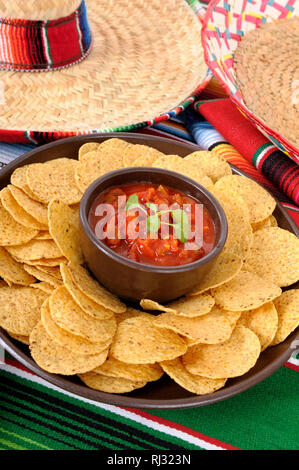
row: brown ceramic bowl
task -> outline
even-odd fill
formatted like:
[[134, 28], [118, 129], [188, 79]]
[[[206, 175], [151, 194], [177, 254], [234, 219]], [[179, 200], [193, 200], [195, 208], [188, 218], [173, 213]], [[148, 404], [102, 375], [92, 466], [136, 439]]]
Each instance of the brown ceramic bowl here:
[[[61, 389], [93, 401], [131, 408], [164, 409], [188, 408], [209, 405], [234, 396], [254, 386], [272, 374], [285, 363], [298, 346], [299, 334], [298, 329], [291, 334], [283, 343], [265, 350], [260, 356], [255, 366], [245, 375], [228, 380], [224, 388], [207, 395], [197, 396], [185, 390], [165, 375], [162, 379], [156, 382], [151, 382], [143, 388], [123, 395], [110, 394], [90, 389], [83, 384], [77, 376], [66, 377], [49, 373], [41, 369], [32, 358], [28, 347], [9, 336], [7, 332], [0, 328], [0, 344], [11, 354], [26, 367], [50, 383]], [[34, 149], [16, 159], [0, 171], [0, 190], [9, 183], [12, 172], [17, 168], [27, 164], [47, 161], [62, 157], [77, 158], [79, 147], [87, 142], [101, 142], [112, 137], [118, 137], [132, 143], [152, 146], [164, 153], [181, 155], [183, 157], [199, 148], [192, 144], [144, 134], [132, 133], [115, 133], [113, 134], [97, 134], [78, 136], [57, 141]], [[299, 229], [278, 200], [274, 214], [279, 226], [289, 231], [299, 237]], [[244, 172], [231, 165], [233, 173], [248, 177]], [[264, 397], [266, 407], [268, 397]]]
[[[81, 239], [83, 252], [88, 266], [99, 282], [112, 292], [122, 298], [131, 301], [138, 301], [144, 298], [148, 298], [160, 302], [166, 302], [177, 298], [185, 294], [198, 284], [210, 269], [224, 246], [227, 235], [227, 221], [223, 209], [211, 193], [195, 181], [178, 173], [159, 168], [145, 167], [134, 167], [113, 171], [96, 180], [86, 191], [81, 201], [80, 207]], [[215, 228], [215, 245], [211, 252], [197, 261], [183, 265], [175, 266], [156, 266], [137, 262], [120, 255], [111, 249], [102, 241], [96, 237], [88, 222], [88, 218], [91, 206], [98, 195], [110, 188], [124, 184], [142, 183], [163, 184], [169, 187], [174, 188], [194, 198], [205, 206], [212, 218]]]

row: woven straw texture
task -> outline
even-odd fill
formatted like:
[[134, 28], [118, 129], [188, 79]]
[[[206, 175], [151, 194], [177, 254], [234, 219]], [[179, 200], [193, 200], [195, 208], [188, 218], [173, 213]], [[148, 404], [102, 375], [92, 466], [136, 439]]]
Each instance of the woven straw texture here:
[[32, 20], [51, 20], [67, 16], [76, 10], [80, 3], [80, 0], [29, 0], [0, 0], [0, 17], [14, 18]]
[[[86, 4], [94, 40], [93, 48], [89, 56], [83, 61], [64, 70], [39, 73], [17, 73], [4, 71], [0, 72], [0, 80], [3, 87], [4, 103], [1, 107], [0, 118], [0, 129], [66, 132], [82, 132], [116, 130], [130, 127], [133, 123], [144, 123], [172, 108], [192, 95], [205, 78], [207, 69], [204, 61], [200, 35], [201, 23], [185, 0], [141, 0], [127, 1], [87, 0]], [[57, 16], [57, 7], [53, 10]], [[66, 3], [57, 1], [52, 3]]]
[[[289, 23], [294, 27], [276, 25], [268, 30], [264, 25], [279, 20], [286, 20], [299, 15], [299, 0], [273, 0], [253, 2], [246, 0], [232, 0], [228, 3], [224, 0], [214, 0], [210, 5], [206, 16], [202, 34], [203, 45], [207, 63], [215, 75], [227, 91], [242, 113], [279, 148], [285, 152], [295, 161], [299, 162], [299, 144], [297, 140], [294, 118], [298, 120], [298, 98], [296, 104], [296, 90], [298, 95], [299, 83], [296, 68], [298, 64], [298, 20]], [[234, 53], [240, 43], [240, 50], [235, 54], [238, 62], [238, 78], [236, 72], [236, 64], [234, 60]], [[254, 32], [258, 27], [265, 28], [264, 33]], [[285, 28], [293, 30], [289, 34], [285, 34]], [[242, 39], [246, 37], [242, 45]]]

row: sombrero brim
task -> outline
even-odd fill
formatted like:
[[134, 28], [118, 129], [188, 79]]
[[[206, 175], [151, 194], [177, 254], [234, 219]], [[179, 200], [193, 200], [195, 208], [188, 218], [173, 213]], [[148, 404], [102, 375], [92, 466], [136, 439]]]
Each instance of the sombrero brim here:
[[201, 44], [201, 24], [194, 12], [185, 0], [142, 0], [110, 2], [103, 0], [87, 0], [88, 16], [94, 40], [92, 51], [87, 58], [80, 63], [59, 71], [42, 72], [41, 73], [0, 71], [0, 78], [3, 88], [3, 103], [0, 114], [0, 129], [23, 131], [74, 133], [113, 130], [122, 130], [148, 124], [170, 110], [175, 114], [185, 107], [185, 100], [192, 100], [194, 96], [208, 81], [207, 70]]

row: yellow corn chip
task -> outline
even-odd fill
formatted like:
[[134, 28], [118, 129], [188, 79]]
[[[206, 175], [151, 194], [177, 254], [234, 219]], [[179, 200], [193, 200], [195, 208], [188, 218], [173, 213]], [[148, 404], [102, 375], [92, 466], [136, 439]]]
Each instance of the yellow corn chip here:
[[155, 381], [161, 378], [163, 374], [163, 371], [159, 365], [160, 364], [127, 364], [116, 359], [112, 357], [108, 357], [108, 359], [100, 366], [95, 369], [94, 368], [94, 372], [111, 377], [119, 377], [134, 381]]
[[90, 142], [81, 146], [78, 153], [78, 157], [79, 161], [82, 160], [83, 155], [84, 155], [92, 151], [96, 151], [99, 148], [100, 144], [96, 142]]
[[84, 155], [79, 162], [75, 170], [75, 182], [80, 191], [84, 193], [89, 186], [97, 179], [103, 174], [101, 168], [101, 155], [97, 151], [93, 151]]
[[21, 207], [29, 214], [41, 224], [46, 227], [48, 226], [48, 211], [47, 206], [39, 202], [34, 200], [30, 197], [24, 192], [18, 188], [12, 185], [9, 185], [8, 188], [14, 198]]
[[11, 246], [7, 247], [7, 251], [13, 256], [24, 261], [28, 261], [45, 258], [46, 259], [58, 258], [62, 253], [53, 240], [38, 240], [34, 239], [25, 244], [21, 245]]
[[278, 317], [276, 309], [273, 302], [269, 302], [256, 309], [243, 312], [237, 324], [241, 324], [250, 329], [256, 334], [260, 341], [262, 351], [266, 349], [270, 345], [274, 338], [277, 330], [278, 324]]
[[222, 177], [226, 175], [231, 175], [232, 171], [229, 165], [223, 157], [212, 151], [196, 151], [185, 157], [185, 161], [190, 161], [196, 164], [201, 171], [206, 175], [211, 178], [214, 183]]
[[123, 312], [126, 310], [126, 306], [114, 295], [108, 291], [103, 287], [95, 280], [91, 276], [88, 271], [81, 266], [73, 263], [69, 263], [68, 266], [70, 272], [74, 283], [85, 295], [95, 302], [107, 309], [117, 313]]
[[147, 382], [136, 382], [123, 378], [119, 378], [105, 376], [97, 373], [89, 372], [85, 374], [79, 374], [79, 376], [84, 383], [89, 387], [98, 390], [109, 393], [126, 393], [145, 386]]
[[61, 328], [53, 321], [50, 310], [48, 300], [41, 306], [41, 319], [42, 323], [46, 330], [48, 335], [57, 343], [64, 348], [76, 353], [84, 355], [92, 355], [97, 354], [108, 348], [111, 344], [111, 340], [104, 341], [96, 343], [89, 341], [82, 337], [74, 335]]
[[67, 204], [73, 204], [77, 203], [81, 200], [82, 194], [77, 187], [75, 181], [75, 171], [80, 162], [69, 158], [60, 158], [42, 163], [38, 163], [32, 164], [27, 167], [26, 176], [27, 184], [37, 200], [43, 203], [47, 204], [54, 198], [60, 199], [62, 201]]
[[234, 253], [243, 259], [245, 259], [251, 247], [253, 238], [252, 230], [249, 219], [248, 208], [243, 198], [239, 195], [237, 191], [232, 188], [221, 189], [215, 185], [211, 190], [212, 193], [220, 203], [226, 215], [228, 226], [228, 234], [224, 249], [224, 252]]
[[0, 192], [0, 198], [2, 203], [5, 208], [16, 221], [17, 222], [28, 228], [34, 229], [41, 230], [46, 228], [46, 226], [42, 225], [22, 208], [16, 201], [12, 195], [8, 188], [3, 188]]
[[64, 284], [70, 294], [75, 302], [80, 306], [83, 311], [92, 317], [102, 320], [109, 319], [113, 316], [113, 312], [104, 308], [104, 307], [95, 302], [85, 295], [81, 290], [77, 288], [72, 279], [72, 277], [68, 267], [66, 264], [62, 263], [61, 266], [61, 272], [63, 279]]
[[42, 290], [44, 292], [50, 295], [53, 291], [55, 288], [50, 284], [48, 282], [42, 281], [43, 282], [38, 282], [30, 285], [31, 287]]
[[22, 167], [18, 167], [20, 168], [15, 169], [11, 176], [11, 184], [16, 187], [20, 189], [32, 199], [35, 199], [35, 197], [28, 186], [26, 176], [27, 170], [30, 165], [25, 165]]
[[175, 358], [185, 353], [187, 348], [185, 341], [177, 334], [169, 329], [159, 328], [154, 325], [155, 316], [144, 316], [130, 318], [119, 323], [117, 331], [112, 344], [110, 352], [113, 357], [123, 362], [134, 364], [144, 364], [158, 362]]
[[258, 337], [249, 329], [241, 325], [235, 328], [229, 340], [220, 344], [198, 344], [190, 347], [182, 359], [183, 364], [190, 373], [216, 379], [236, 377], [244, 374], [254, 366], [260, 354], [260, 343]]
[[140, 303], [144, 309], [154, 310], [158, 310], [186, 317], [196, 317], [207, 314], [211, 310], [215, 303], [215, 302], [212, 296], [208, 294], [204, 294], [196, 297], [184, 297], [174, 302], [169, 303], [165, 307], [157, 302], [152, 301], [148, 299], [142, 299]]
[[50, 285], [55, 287], [55, 288], [60, 286], [62, 282], [55, 277], [50, 274], [47, 273], [34, 266], [32, 266], [24, 264], [24, 269], [30, 274], [40, 281], [43, 281], [50, 284]]
[[163, 313], [155, 318], [154, 325], [158, 327], [171, 329], [177, 333], [188, 338], [197, 343], [203, 343], [212, 344], [221, 343], [227, 340], [231, 335], [240, 314], [235, 312], [231, 312], [223, 310], [218, 307], [214, 307], [208, 314], [198, 317], [190, 318], [172, 314], [173, 313]]
[[278, 316], [278, 328], [274, 338], [271, 345], [275, 345], [280, 343], [288, 337], [291, 332], [295, 330], [299, 324], [299, 289], [293, 289], [283, 292], [274, 302]]
[[244, 266], [245, 269], [256, 273], [281, 287], [288, 286], [299, 280], [299, 241], [295, 235], [279, 227], [271, 227], [256, 231], [253, 237], [253, 244]]
[[72, 210], [70, 207], [59, 200], [52, 200], [48, 207], [49, 231], [53, 239], [63, 255], [70, 261], [80, 264], [84, 261], [79, 233], [79, 214]]
[[26, 260], [26, 264], [32, 265], [38, 267], [38, 268], [43, 267], [58, 267], [62, 264], [60, 263], [66, 263], [67, 261], [65, 257], [60, 257], [58, 258], [46, 259]]
[[177, 383], [182, 387], [187, 390], [198, 395], [203, 395], [211, 393], [221, 388], [225, 385], [226, 379], [214, 379], [192, 374], [186, 369], [182, 363], [181, 358], [177, 358], [172, 360], [168, 361], [161, 362], [160, 364], [164, 371]]
[[257, 308], [266, 303], [276, 298], [281, 294], [281, 290], [278, 286], [254, 273], [245, 271], [240, 271], [232, 280], [216, 288], [211, 290], [211, 292], [215, 299], [216, 304], [227, 310], [238, 311], [249, 310]]
[[94, 318], [84, 312], [77, 304], [64, 286], [59, 286], [52, 294], [49, 299], [49, 303], [51, 316], [54, 322], [63, 329], [77, 336], [80, 336], [92, 342], [112, 341], [114, 335], [116, 330], [116, 322], [113, 316], [105, 320]]
[[29, 339], [30, 345], [30, 351], [33, 358], [41, 368], [51, 373], [67, 375], [71, 375], [88, 372], [98, 366], [105, 361], [108, 351], [107, 349], [97, 354], [93, 355], [81, 354], [78, 352], [71, 351], [55, 342], [47, 333], [41, 322], [39, 322], [32, 332]]
[[52, 240], [52, 238], [49, 232], [47, 231], [40, 231], [36, 236], [35, 238], [34, 236], [34, 239], [39, 240]]
[[138, 157], [146, 157], [150, 156], [154, 157], [155, 160], [160, 157], [164, 156], [164, 154], [154, 148], [148, 146], [137, 144], [129, 144], [126, 148], [123, 153], [123, 163], [125, 167], [130, 167]]
[[216, 260], [213, 265], [211, 269], [203, 278], [197, 286], [191, 291], [189, 295], [194, 296], [201, 294], [209, 289], [217, 287], [229, 281], [239, 273], [242, 267], [243, 263], [242, 259], [238, 255], [227, 252], [223, 252]]
[[26, 345], [29, 345], [29, 336], [17, 335], [13, 333], [8, 332], [9, 335], [13, 338], [22, 343]]
[[30, 287], [17, 287], [14, 286], [10, 287], [2, 287], [0, 290], [0, 326], [12, 333], [24, 336], [28, 336], [40, 319], [40, 313], [41, 305], [48, 296], [43, 292], [37, 289], [34, 289]]
[[223, 176], [215, 185], [215, 188], [225, 191], [233, 189], [243, 198], [249, 210], [250, 220], [251, 223], [256, 223], [265, 219], [271, 215], [275, 208], [276, 204], [275, 199], [260, 185], [251, 179], [238, 175]]
[[28, 242], [36, 236], [39, 231], [36, 229], [26, 227], [17, 222], [4, 207], [0, 200], [0, 246], [4, 246], [19, 245]]
[[0, 247], [0, 276], [5, 279], [10, 281], [12, 283], [27, 286], [34, 282], [35, 278], [26, 271], [21, 263], [19, 263], [12, 258], [11, 256], [4, 248]]

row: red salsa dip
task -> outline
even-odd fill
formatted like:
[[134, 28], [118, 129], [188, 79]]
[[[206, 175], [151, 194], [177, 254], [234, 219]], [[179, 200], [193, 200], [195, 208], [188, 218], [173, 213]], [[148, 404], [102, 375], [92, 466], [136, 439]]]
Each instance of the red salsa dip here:
[[213, 248], [215, 244], [215, 229], [213, 221], [206, 207], [199, 201], [177, 190], [164, 185], [145, 183], [126, 184], [110, 188], [97, 196], [92, 205], [89, 213], [88, 222], [96, 237], [118, 254], [140, 263], [158, 266], [173, 266], [182, 265], [196, 261], [208, 254]]

